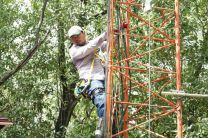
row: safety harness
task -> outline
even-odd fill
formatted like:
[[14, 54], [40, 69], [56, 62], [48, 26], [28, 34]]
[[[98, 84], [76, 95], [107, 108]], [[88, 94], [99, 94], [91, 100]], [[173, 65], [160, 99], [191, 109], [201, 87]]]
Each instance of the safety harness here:
[[[95, 57], [98, 57], [101, 61], [101, 62], [104, 66], [105, 59], [104, 55], [101, 50], [101, 49], [95, 49], [94, 52], [94, 56], [91, 64], [90, 71], [88, 77], [88, 79], [86, 79], [88, 80], [82, 79], [77, 83], [76, 84], [75, 91], [75, 95], [77, 96], [81, 95], [85, 97], [85, 98], [89, 98], [93, 99], [92, 98], [93, 93], [87, 93], [87, 89], [88, 89], [90, 85], [92, 72], [94, 67]], [[97, 54], [97, 51], [99, 50], [99, 54]], [[95, 90], [98, 91], [100, 90]]]

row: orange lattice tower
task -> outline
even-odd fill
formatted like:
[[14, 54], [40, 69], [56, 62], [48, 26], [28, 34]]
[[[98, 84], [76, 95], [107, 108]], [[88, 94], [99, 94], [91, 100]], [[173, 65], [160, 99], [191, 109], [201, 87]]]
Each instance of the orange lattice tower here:
[[109, 46], [108, 53], [108, 58], [107, 79], [106, 84], [107, 86], [106, 125], [105, 137], [122, 137], [126, 138], [131, 137], [175, 137], [182, 138], [182, 119], [181, 100], [160, 95], [162, 91], [169, 91], [173, 89], [180, 93], [181, 86], [180, 65], [180, 47], [179, 2], [178, 0], [173, 1], [169, 0], [165, 1], [153, 1], [153, 5], [149, 5], [140, 0], [109, 0], [108, 37]]

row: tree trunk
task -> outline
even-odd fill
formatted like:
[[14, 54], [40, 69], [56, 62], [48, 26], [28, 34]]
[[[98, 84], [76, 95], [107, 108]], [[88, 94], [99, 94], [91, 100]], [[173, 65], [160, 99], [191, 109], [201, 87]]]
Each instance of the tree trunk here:
[[[75, 97], [73, 93], [74, 93], [75, 82], [72, 82], [68, 87], [67, 83], [66, 70], [65, 54], [64, 37], [65, 35], [64, 30], [64, 26], [63, 22], [60, 17], [62, 15], [58, 13], [56, 14], [59, 16], [57, 22], [58, 20], [58, 51], [59, 55], [58, 55], [59, 73], [59, 80], [60, 78], [62, 92], [61, 93], [61, 106], [59, 110], [59, 114], [57, 120], [55, 124], [55, 138], [64, 138], [66, 133], [66, 128], [68, 125], [72, 114], [75, 106], [76, 106], [78, 100]], [[59, 4], [57, 0], [57, 7], [59, 7]]]

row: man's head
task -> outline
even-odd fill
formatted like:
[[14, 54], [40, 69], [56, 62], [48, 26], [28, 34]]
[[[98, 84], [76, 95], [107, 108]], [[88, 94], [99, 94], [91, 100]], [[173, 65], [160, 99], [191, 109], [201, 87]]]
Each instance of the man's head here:
[[77, 44], [77, 45], [81, 46], [86, 44], [86, 38], [85, 34], [83, 30], [80, 26], [73, 26], [69, 29], [68, 34], [68, 35], [70, 39], [73, 44]]

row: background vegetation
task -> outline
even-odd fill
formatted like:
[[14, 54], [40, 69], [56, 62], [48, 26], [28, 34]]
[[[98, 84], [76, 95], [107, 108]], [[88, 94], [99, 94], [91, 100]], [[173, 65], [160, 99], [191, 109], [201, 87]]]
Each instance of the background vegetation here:
[[[89, 39], [94, 37], [102, 32], [107, 30], [107, 1], [99, 0], [95, 1], [91, 0], [56, 0], [52, 1], [44, 0], [0, 0], [0, 16], [1, 14], [0, 23], [0, 115], [6, 116], [10, 118], [14, 124], [0, 132], [0, 137], [16, 138], [45, 137], [53, 137], [82, 138], [93, 137], [95, 128], [96, 116], [95, 110], [89, 101], [84, 99], [77, 100], [74, 96], [73, 91], [77, 76], [76, 71], [70, 60], [68, 53], [68, 49], [71, 45], [67, 37], [67, 31], [71, 25], [77, 24], [85, 28]], [[208, 4], [206, 0], [183, 0], [180, 5], [181, 15], [182, 69], [182, 82], [183, 90], [190, 93], [195, 93], [208, 94], [208, 38]], [[184, 98], [183, 101], [184, 136], [188, 138], [203, 138], [208, 137], [208, 99], [188, 99]]]

